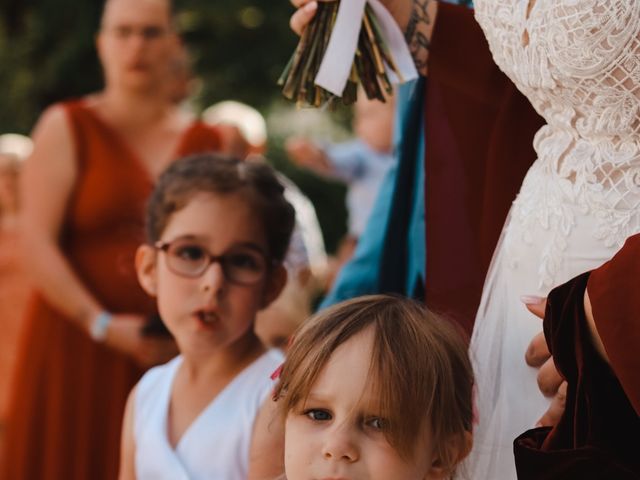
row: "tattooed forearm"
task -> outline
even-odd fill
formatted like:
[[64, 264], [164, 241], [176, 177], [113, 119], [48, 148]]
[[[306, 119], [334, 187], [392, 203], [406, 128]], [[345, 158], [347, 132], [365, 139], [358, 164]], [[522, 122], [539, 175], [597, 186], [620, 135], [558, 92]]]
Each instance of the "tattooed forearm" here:
[[405, 37], [417, 69], [422, 72], [426, 71], [428, 52], [430, 42], [426, 32], [431, 32], [431, 26], [432, 20], [429, 11], [429, 7], [433, 0], [412, 0], [412, 9], [410, 18], [405, 31]]

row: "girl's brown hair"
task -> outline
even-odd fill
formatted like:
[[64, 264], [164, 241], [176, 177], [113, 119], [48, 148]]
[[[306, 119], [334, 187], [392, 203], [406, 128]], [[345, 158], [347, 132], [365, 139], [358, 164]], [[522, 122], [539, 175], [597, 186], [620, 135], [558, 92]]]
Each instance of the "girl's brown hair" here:
[[243, 161], [218, 154], [204, 154], [184, 158], [176, 161], [167, 168], [160, 177], [148, 202], [146, 212], [146, 232], [148, 241], [153, 244], [159, 240], [172, 214], [184, 208], [194, 196], [201, 193], [226, 194], [241, 194], [256, 211], [257, 215], [262, 221], [269, 248], [268, 255], [274, 262], [282, 262], [286, 253], [295, 221], [295, 213], [293, 208], [284, 197], [284, 188], [278, 180], [273, 169], [265, 163], [253, 161]]
[[279, 411], [283, 418], [306, 399], [322, 369], [336, 348], [358, 333], [368, 328], [374, 328], [374, 341], [370, 372], [372, 385], [379, 399], [380, 414], [388, 422], [386, 432], [388, 442], [402, 455], [414, 451], [413, 447], [423, 425], [428, 424], [435, 456], [452, 472], [459, 458], [452, 458], [451, 442], [464, 442], [465, 432], [472, 431], [472, 394], [474, 379], [465, 341], [459, 332], [448, 322], [436, 316], [420, 303], [396, 296], [375, 295], [362, 297], [341, 303], [320, 312], [305, 322], [296, 333], [281, 372], [273, 397], [279, 401]]

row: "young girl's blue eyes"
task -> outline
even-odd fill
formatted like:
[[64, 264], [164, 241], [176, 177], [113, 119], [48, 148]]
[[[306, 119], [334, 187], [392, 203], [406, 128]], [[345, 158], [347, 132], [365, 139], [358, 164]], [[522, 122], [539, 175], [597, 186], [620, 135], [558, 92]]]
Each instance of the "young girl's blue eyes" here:
[[324, 410], [316, 409], [309, 409], [304, 412], [305, 415], [312, 420], [317, 421], [326, 421], [331, 419], [332, 417], [330, 413]]
[[378, 430], [382, 431], [387, 429], [388, 425], [388, 424], [383, 418], [377, 417], [372, 417], [374, 418], [367, 419], [365, 423], [366, 423], [366, 425], [376, 430]]
[[[388, 429], [388, 422], [384, 418], [378, 417], [367, 417], [361, 423], [367, 428], [382, 432]], [[315, 422], [322, 422], [331, 420], [333, 417], [330, 412], [322, 409], [308, 409], [303, 412], [304, 415]]]

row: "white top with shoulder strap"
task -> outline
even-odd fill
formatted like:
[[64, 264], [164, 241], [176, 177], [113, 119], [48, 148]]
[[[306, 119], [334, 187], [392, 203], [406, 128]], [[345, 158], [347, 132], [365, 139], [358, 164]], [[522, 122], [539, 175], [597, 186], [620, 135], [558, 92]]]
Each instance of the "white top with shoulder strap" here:
[[248, 472], [249, 451], [254, 421], [262, 404], [272, 390], [273, 382], [270, 377], [272, 373], [283, 361], [283, 355], [277, 351], [268, 351], [237, 375], [198, 416], [183, 435], [175, 449], [169, 444], [167, 423], [169, 402], [173, 380], [182, 360], [181, 355], [166, 364], [149, 370], [139, 382], [136, 393], [134, 419], [134, 435], [136, 448], [135, 461], [136, 477], [140, 480], [214, 480], [246, 480]]

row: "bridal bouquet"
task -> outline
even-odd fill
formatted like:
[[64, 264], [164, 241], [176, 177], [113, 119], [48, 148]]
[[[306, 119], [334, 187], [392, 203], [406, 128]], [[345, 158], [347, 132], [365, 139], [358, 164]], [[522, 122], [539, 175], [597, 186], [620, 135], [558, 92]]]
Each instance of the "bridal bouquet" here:
[[[284, 96], [302, 106], [318, 107], [327, 104], [332, 105], [340, 99], [347, 105], [351, 104], [357, 99], [357, 87], [360, 83], [368, 98], [385, 101], [386, 95], [392, 92], [392, 77], [402, 80], [414, 78], [415, 70], [407, 69], [399, 69], [393, 52], [399, 48], [390, 48], [387, 39], [389, 30], [395, 28], [393, 43], [398, 44], [398, 34], [405, 50], [400, 53], [407, 57], [408, 51], [396, 24], [376, 0], [343, 0], [347, 5], [342, 13], [342, 2], [338, 0], [329, 2], [319, 1], [316, 14], [305, 30], [295, 51], [284, 70], [278, 83], [282, 86]], [[361, 16], [360, 27], [352, 20]], [[386, 16], [384, 25], [380, 20], [380, 12]], [[409, 59], [412, 69], [414, 63]], [[333, 30], [340, 30], [339, 35]]]

